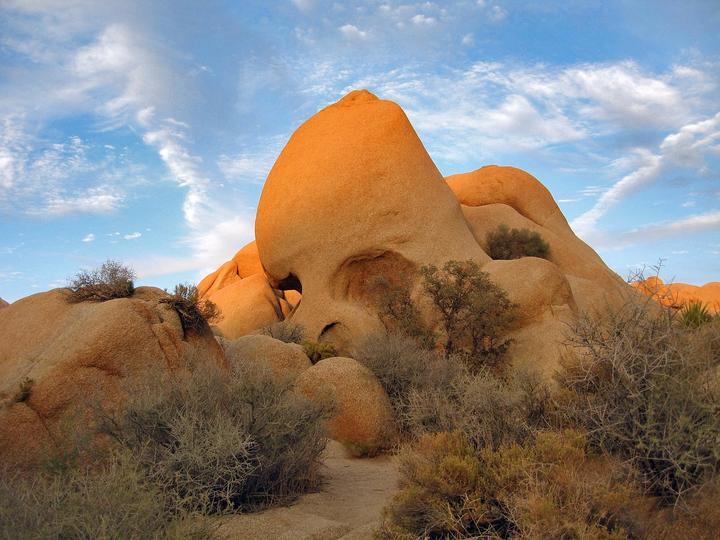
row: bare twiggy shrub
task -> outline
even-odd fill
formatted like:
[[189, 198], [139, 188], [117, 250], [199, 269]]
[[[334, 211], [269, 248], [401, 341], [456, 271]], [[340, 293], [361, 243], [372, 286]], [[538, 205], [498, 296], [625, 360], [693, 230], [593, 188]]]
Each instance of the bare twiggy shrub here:
[[215, 303], [208, 299], [200, 299], [198, 291], [196, 286], [188, 283], [176, 285], [172, 294], [167, 297], [160, 300], [161, 303], [165, 303], [171, 306], [177, 313], [180, 319], [184, 331], [201, 331], [205, 328], [207, 324], [217, 322], [222, 318], [219, 310]]
[[717, 380], [717, 367], [720, 363], [720, 326], [711, 324], [699, 330], [689, 330], [677, 321], [674, 310], [660, 307], [652, 300], [633, 297], [619, 310], [609, 311], [601, 318], [585, 316], [578, 319], [570, 345], [576, 346], [576, 354], [566, 360], [557, 380], [566, 391], [562, 406], [569, 419], [588, 429], [590, 442], [596, 447], [627, 460], [641, 472], [648, 491], [673, 504], [714, 475], [720, 463], [720, 393]]
[[262, 329], [262, 334], [287, 343], [291, 343], [302, 344], [304, 340], [304, 328], [300, 325], [294, 323], [288, 320], [283, 320], [267, 326]]
[[76, 303], [86, 301], [95, 301], [100, 302], [118, 298], [130, 297], [134, 292], [134, 285], [133, 281], [136, 277], [134, 271], [130, 268], [117, 261], [107, 260], [100, 268], [89, 271], [81, 271], [69, 280], [68, 286], [70, 293], [67, 298], [68, 302]]
[[290, 381], [281, 381], [260, 366], [240, 366], [230, 377], [218, 371], [196, 371], [190, 378], [167, 382], [153, 392], [137, 392], [138, 397], [120, 418], [108, 419], [105, 430], [133, 454], [152, 483], [171, 495], [173, 501], [187, 510], [208, 514], [237, 509], [252, 509], [288, 501], [319, 483], [320, 457], [326, 441], [322, 424], [325, 411], [308, 400], [294, 393]]
[[549, 244], [542, 237], [539, 233], [531, 231], [527, 228], [519, 229], [514, 228], [512, 229], [505, 225], [501, 225], [495, 230], [487, 233], [486, 239], [488, 250], [488, 254], [492, 259], [499, 260], [509, 260], [524, 257], [536, 257], [548, 259], [550, 252]]

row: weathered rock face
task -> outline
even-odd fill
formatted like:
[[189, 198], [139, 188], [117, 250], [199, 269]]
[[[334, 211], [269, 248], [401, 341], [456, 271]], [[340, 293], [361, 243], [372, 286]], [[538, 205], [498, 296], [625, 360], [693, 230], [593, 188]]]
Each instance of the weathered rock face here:
[[26, 466], [56, 449], [56, 441], [72, 441], [73, 431], [80, 433], [92, 424], [88, 410], [98, 404], [110, 411], [121, 406], [133, 383], [181, 370], [192, 364], [209, 363], [226, 367], [223, 352], [209, 330], [201, 334], [193, 332], [184, 333], [179, 317], [171, 307], [157, 301], [165, 295], [160, 289], [140, 287], [132, 298], [117, 299], [101, 303], [87, 302], [71, 305], [66, 301], [67, 289], [58, 289], [26, 297], [0, 311], [0, 462]]
[[[305, 327], [307, 339], [332, 342], [341, 353], [350, 350], [356, 339], [380, 327], [374, 294], [378, 277], [395, 284], [413, 285], [418, 296], [417, 271], [424, 264], [440, 265], [449, 260], [475, 260], [521, 307], [521, 316], [512, 336], [516, 340], [511, 354], [515, 364], [551, 373], [558, 363], [567, 327], [581, 310], [591, 311], [619, 301], [628, 286], [604, 264], [598, 255], [574, 234], [548, 190], [536, 178], [514, 167], [487, 166], [473, 172], [442, 178], [400, 107], [364, 91], [355, 91], [313, 116], [294, 133], [268, 176], [258, 207], [256, 222], [257, 252], [272, 288], [283, 289], [295, 308], [282, 314]], [[549, 261], [528, 257], [510, 261], [492, 261], [487, 254], [486, 235], [500, 225], [537, 231], [550, 245]]]
[[286, 343], [265, 335], [248, 335], [229, 342], [225, 345], [226, 356], [231, 366], [237, 363], [250, 363], [269, 367], [276, 376], [295, 378], [311, 367], [312, 364], [300, 345]]
[[271, 287], [259, 258], [255, 242], [251, 242], [238, 251], [232, 259], [224, 264], [216, 271], [205, 277], [198, 285], [198, 292], [201, 299], [210, 299], [220, 308], [221, 318], [215, 325], [222, 335], [229, 339], [234, 339], [283, 319], [291, 313], [300, 298], [294, 296], [286, 297], [284, 292]]
[[[565, 278], [570, 286], [574, 303], [582, 310], [592, 310], [617, 300], [618, 294], [626, 289], [624, 281], [606, 266], [600, 257], [586, 244], [575, 235], [549, 192], [536, 178], [518, 168], [490, 165], [472, 172], [447, 177], [447, 182], [460, 201], [467, 222], [477, 242], [483, 249], [487, 251], [487, 234], [502, 225], [520, 229], [525, 228], [539, 233], [550, 246], [549, 260]], [[537, 287], [542, 287], [542, 281], [537, 281]], [[509, 289], [513, 288], [512, 283], [508, 283]]]
[[366, 308], [372, 301], [372, 284], [380, 276], [396, 282], [406, 279], [423, 263], [472, 258], [483, 264], [489, 260], [474, 240], [464, 221], [460, 206], [427, 153], [404, 113], [395, 103], [378, 99], [367, 91], [356, 91], [313, 116], [294, 133], [278, 158], [267, 179], [259, 202], [256, 221], [256, 240], [261, 261], [272, 282], [280, 288], [301, 290], [302, 301], [292, 316], [293, 320], [304, 326], [310, 338], [347, 342], [376, 327], [377, 321]]
[[329, 437], [340, 442], [357, 455], [373, 455], [390, 444], [395, 436], [395, 428], [392, 409], [388, 396], [373, 373], [358, 362], [350, 358], [335, 357], [322, 360], [303, 373], [296, 381], [298, 390], [309, 398], [332, 408], [333, 414], [327, 425]]
[[705, 305], [711, 313], [720, 313], [720, 282], [710, 282], [700, 286], [682, 283], [674, 283], [666, 284], [659, 278], [653, 276], [642, 281], [632, 283], [635, 287], [644, 293], [654, 297], [666, 306], [678, 309], [691, 302], [700, 302]]

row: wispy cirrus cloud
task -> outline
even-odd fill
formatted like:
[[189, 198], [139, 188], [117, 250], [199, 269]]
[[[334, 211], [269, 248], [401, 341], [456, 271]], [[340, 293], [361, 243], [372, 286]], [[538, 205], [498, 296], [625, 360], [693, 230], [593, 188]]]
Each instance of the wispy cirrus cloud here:
[[[632, 171], [625, 175], [608, 189], [602, 193], [592, 208], [573, 220], [571, 224], [576, 233], [591, 242], [598, 235], [597, 226], [602, 217], [614, 206], [630, 195], [652, 184], [662, 177], [663, 172], [672, 167], [692, 167], [700, 174], [708, 174], [710, 165], [706, 159], [708, 155], [720, 156], [720, 112], [711, 118], [685, 125], [676, 132], [666, 136], [660, 145], [657, 154], [642, 148], [634, 149], [635, 165]], [[698, 224], [703, 222], [691, 217], [687, 224]], [[624, 158], [622, 163], [627, 164], [631, 162], [628, 158]]]

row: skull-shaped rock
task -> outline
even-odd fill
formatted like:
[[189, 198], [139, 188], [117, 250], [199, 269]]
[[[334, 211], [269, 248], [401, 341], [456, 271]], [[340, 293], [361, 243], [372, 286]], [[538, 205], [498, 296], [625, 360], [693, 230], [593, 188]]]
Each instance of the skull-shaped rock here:
[[440, 264], [445, 261], [473, 259], [482, 265], [490, 260], [472, 236], [458, 201], [431, 159], [401, 108], [393, 102], [381, 100], [366, 91], [355, 91], [313, 116], [294, 133], [278, 158], [266, 181], [257, 211], [256, 240], [261, 261], [273, 285], [281, 289], [295, 289], [302, 292], [302, 299], [291, 319], [304, 327], [308, 338], [332, 341], [341, 348], [354, 338], [374, 328], [379, 322], [373, 311], [373, 285], [380, 278], [396, 283], [408, 282], [422, 264]]

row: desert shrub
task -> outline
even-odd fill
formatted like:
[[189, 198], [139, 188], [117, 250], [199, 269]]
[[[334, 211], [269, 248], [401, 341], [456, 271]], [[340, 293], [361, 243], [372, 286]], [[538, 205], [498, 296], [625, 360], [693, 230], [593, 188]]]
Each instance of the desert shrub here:
[[384, 521], [377, 536], [385, 539], [444, 538], [628, 538], [635, 523], [627, 510], [639, 495], [630, 484], [622, 483], [619, 463], [603, 458], [593, 458], [585, 455], [585, 440], [581, 434], [570, 430], [562, 432], [540, 432], [535, 439], [523, 445], [511, 444], [496, 449], [486, 448], [478, 451], [459, 432], [428, 435], [400, 455], [401, 489], [384, 512]]
[[522, 441], [544, 422], [547, 408], [550, 399], [548, 387], [538, 376], [523, 372], [501, 379], [488, 370], [470, 373], [462, 360], [455, 357], [445, 358], [435, 352], [423, 348], [411, 338], [394, 334], [378, 334], [367, 337], [354, 352], [354, 356], [375, 374], [389, 396], [401, 436], [406, 439], [417, 439], [428, 433], [460, 430], [475, 447], [498, 446], [502, 443]]
[[680, 320], [686, 327], [697, 328], [702, 325], [713, 321], [714, 317], [710, 311], [708, 306], [700, 301], [691, 301], [683, 306], [680, 312]]
[[81, 271], [69, 280], [68, 286], [70, 293], [67, 298], [69, 302], [76, 303], [86, 301], [105, 301], [117, 298], [131, 297], [134, 292], [134, 284], [135, 274], [132, 269], [116, 261], [108, 260], [99, 268], [89, 271]]
[[454, 355], [463, 359], [472, 372], [487, 367], [502, 368], [501, 362], [511, 343], [504, 336], [517, 317], [516, 307], [508, 298], [506, 291], [494, 284], [473, 260], [463, 261], [449, 261], [440, 269], [432, 265], [420, 268], [422, 290], [439, 317], [440, 334], [436, 335], [427, 325], [417, 304], [412, 298], [407, 285], [393, 285], [386, 281], [376, 281], [377, 306], [380, 317], [388, 332], [402, 334], [415, 340], [422, 348], [433, 349], [438, 339], [442, 342], [446, 359]]
[[444, 392], [461, 373], [465, 373], [464, 367], [454, 359], [448, 360], [431, 351], [420, 346], [417, 341], [405, 335], [378, 333], [366, 337], [356, 348], [352, 356], [371, 370], [376, 376], [388, 395], [394, 410], [399, 432], [403, 435], [412, 435], [415, 431], [408, 413], [409, 401], [411, 392], [429, 391], [436, 388], [439, 393]]
[[135, 457], [150, 482], [170, 494], [173, 504], [193, 512], [214, 513], [237, 509], [252, 509], [288, 501], [318, 484], [320, 459], [326, 440], [322, 424], [325, 410], [293, 392], [291, 383], [274, 378], [270, 371], [259, 366], [241, 366], [230, 376], [214, 371], [197, 371], [188, 378], [165, 383], [154, 391], [134, 392], [139, 396], [120, 417], [107, 418], [105, 430]]
[[564, 361], [564, 369], [557, 378], [565, 392], [561, 406], [568, 418], [587, 429], [592, 446], [627, 460], [640, 472], [647, 491], [673, 504], [714, 475], [720, 464], [720, 398], [716, 370], [720, 360], [720, 327], [711, 324], [692, 331], [676, 323], [673, 310], [659, 307], [654, 301], [632, 298], [620, 309], [608, 312], [601, 318], [582, 316], [576, 325], [570, 344], [577, 347], [576, 354]]
[[521, 389], [512, 381], [500, 379], [487, 370], [474, 373], [460, 371], [444, 386], [430, 386], [423, 388], [412, 388], [407, 395], [407, 402], [400, 420], [409, 430], [415, 440], [429, 433], [452, 431], [461, 432], [474, 448], [497, 448], [503, 444], [525, 441], [533, 435], [534, 426], [525, 407], [527, 400]]
[[294, 323], [288, 320], [283, 320], [267, 326], [262, 329], [262, 334], [287, 343], [291, 343], [302, 344], [304, 339], [304, 328], [300, 325]]
[[531, 257], [548, 258], [550, 250], [549, 245], [542, 237], [539, 233], [531, 231], [527, 228], [519, 229], [514, 228], [510, 229], [505, 225], [501, 225], [495, 230], [487, 233], [486, 239], [488, 251], [488, 255], [495, 260], [509, 260], [524, 257]]
[[191, 520], [185, 511], [175, 506], [174, 502], [161, 486], [151, 483], [143, 470], [131, 456], [122, 451], [109, 455], [101, 467], [84, 467], [67, 469], [60, 473], [23, 474], [6, 471], [0, 474], [0, 539], [19, 538], [48, 539], [67, 538], [93, 539], [130, 538], [142, 539], [175, 538], [209, 538], [210, 529], [202, 519]]
[[443, 331], [445, 356], [461, 355], [472, 371], [487, 366], [496, 367], [511, 343], [503, 337], [516, 318], [516, 307], [509, 299], [506, 292], [491, 281], [488, 274], [482, 271], [474, 261], [449, 261], [440, 269], [432, 265], [421, 268], [424, 290], [432, 301], [440, 316], [440, 323]]
[[337, 351], [333, 345], [329, 343], [322, 343], [305, 340], [302, 344], [303, 349], [313, 365], [324, 359], [333, 357], [337, 355]]
[[220, 312], [215, 303], [208, 299], [200, 299], [198, 291], [196, 286], [188, 283], [176, 285], [172, 294], [167, 297], [160, 300], [160, 302], [170, 305], [177, 313], [179, 317], [184, 331], [192, 330], [198, 332], [203, 330], [208, 323], [217, 322], [221, 317]]
[[436, 341], [436, 336], [427, 326], [418, 307], [411, 297], [408, 285], [396, 286], [385, 279], [377, 279], [374, 286], [376, 291], [378, 312], [380, 318], [388, 332], [407, 336], [418, 342], [421, 346], [427, 349], [432, 349]]

